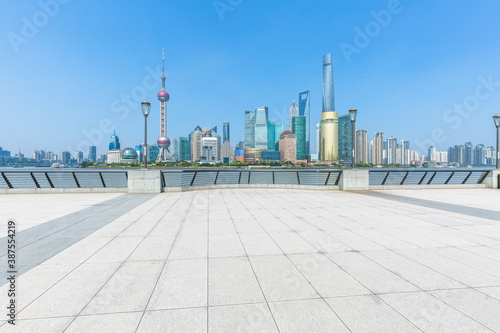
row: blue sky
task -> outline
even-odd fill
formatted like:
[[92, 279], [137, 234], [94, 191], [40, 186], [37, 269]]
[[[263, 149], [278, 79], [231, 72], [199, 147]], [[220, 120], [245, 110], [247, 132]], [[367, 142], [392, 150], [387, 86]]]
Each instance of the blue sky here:
[[311, 145], [315, 147], [315, 125], [320, 119], [322, 91], [322, 55], [333, 53], [336, 103], [337, 111], [342, 114], [352, 107], [358, 108], [357, 128], [368, 130], [370, 138], [380, 130], [386, 137], [411, 140], [413, 149], [420, 150], [432, 143], [440, 150], [465, 141], [493, 145], [495, 137], [492, 115], [500, 112], [500, 2], [493, 0], [475, 1], [416, 1], [406, 0], [377, 1], [343, 0], [291, 1], [237, 0], [131, 1], [19, 0], [0, 3], [0, 124], [0, 146], [15, 152], [19, 149], [27, 155], [34, 149], [84, 151], [86, 157], [88, 143], [96, 144], [101, 154], [106, 152], [111, 128], [115, 128], [123, 147], [139, 145], [143, 140], [143, 117], [140, 111], [140, 101], [147, 98], [152, 104], [152, 112], [148, 119], [148, 142], [153, 143], [159, 135], [159, 106], [156, 95], [161, 86], [157, 70], [161, 63], [161, 49], [165, 46], [167, 81], [167, 90], [171, 96], [168, 106], [168, 135], [185, 136], [197, 126], [220, 126], [226, 121], [231, 122], [231, 140], [233, 144], [244, 138], [244, 110], [268, 105], [272, 121], [283, 121], [288, 127], [288, 107], [301, 90], [311, 90]]

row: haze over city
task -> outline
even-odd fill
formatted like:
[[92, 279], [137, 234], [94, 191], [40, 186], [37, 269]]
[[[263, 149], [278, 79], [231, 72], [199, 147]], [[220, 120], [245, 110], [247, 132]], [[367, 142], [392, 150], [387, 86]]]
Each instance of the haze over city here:
[[[157, 93], [161, 86], [161, 51], [165, 47], [166, 88], [171, 97], [168, 106], [168, 136], [185, 136], [197, 126], [222, 126], [222, 122], [231, 122], [231, 141], [235, 144], [244, 138], [244, 110], [268, 106], [270, 120], [284, 123], [287, 129], [288, 108], [301, 91], [310, 90], [311, 129], [319, 122], [322, 100], [322, 55], [332, 53], [335, 84], [336, 109], [341, 115], [354, 106], [358, 111], [357, 128], [367, 130], [370, 138], [377, 132], [411, 141], [413, 149], [425, 154], [430, 142], [440, 150], [467, 141], [494, 145], [494, 133], [491, 116], [500, 110], [500, 75], [497, 58], [500, 46], [492, 41], [498, 40], [500, 4], [494, 1], [476, 3], [451, 1], [428, 3], [409, 1], [379, 1], [367, 3], [355, 1], [318, 1], [314, 5], [300, 1], [288, 1], [286, 5], [259, 1], [220, 1], [195, 2], [151, 1], [144, 3], [115, 4], [95, 2], [90, 5], [74, 1], [60, 1], [55, 8], [37, 2], [3, 3], [0, 23], [2, 76], [0, 87], [3, 91], [1, 144], [4, 148], [29, 154], [33, 149], [87, 151], [80, 143], [91, 138], [101, 154], [106, 152], [112, 128], [116, 130], [124, 147], [132, 147], [143, 142], [143, 120], [139, 103], [145, 98], [152, 103], [148, 142], [157, 140], [159, 122]], [[311, 132], [311, 149], [315, 151], [316, 139]]]

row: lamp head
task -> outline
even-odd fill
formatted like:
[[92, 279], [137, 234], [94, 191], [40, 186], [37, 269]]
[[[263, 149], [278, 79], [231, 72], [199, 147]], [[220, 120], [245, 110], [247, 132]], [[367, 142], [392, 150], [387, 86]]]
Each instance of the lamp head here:
[[500, 128], [500, 114], [497, 114], [493, 116], [494, 122], [496, 127], [499, 128]]
[[147, 117], [149, 115], [151, 108], [151, 104], [147, 101], [143, 101], [141, 104], [141, 109], [144, 116], [145, 117]]
[[357, 109], [353, 108], [349, 110], [349, 115], [351, 122], [355, 122], [356, 120], [357, 113]]

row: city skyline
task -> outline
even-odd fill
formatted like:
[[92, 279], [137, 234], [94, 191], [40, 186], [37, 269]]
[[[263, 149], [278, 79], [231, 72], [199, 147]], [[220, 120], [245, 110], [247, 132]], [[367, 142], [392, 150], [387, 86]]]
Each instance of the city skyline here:
[[[267, 105], [270, 121], [288, 123], [288, 107], [299, 92], [310, 90], [310, 127], [319, 122], [322, 90], [321, 86], [320, 57], [328, 52], [333, 55], [337, 112], [344, 115], [350, 107], [356, 107], [359, 112], [357, 127], [368, 131], [370, 138], [376, 131], [407, 138], [423, 155], [430, 144], [442, 150], [459, 142], [470, 141], [494, 145], [494, 132], [490, 117], [500, 109], [500, 76], [494, 58], [498, 47], [490, 42], [498, 32], [497, 23], [487, 18], [499, 14], [499, 5], [491, 2], [471, 5], [465, 2], [456, 9], [447, 2], [432, 6], [401, 1], [393, 8], [385, 1], [367, 4], [320, 4], [312, 6], [299, 2], [290, 2], [289, 8], [245, 2], [223, 13], [223, 21], [211, 3], [201, 5], [197, 12], [188, 11], [186, 4], [164, 4], [154, 1], [150, 4], [124, 6], [112, 9], [129, 21], [138, 11], [150, 13], [152, 23], [159, 14], [151, 10], [155, 6], [171, 9], [162, 21], [165, 37], [157, 33], [158, 22], [147, 27], [129, 24], [112, 40], [98, 38], [92, 43], [85, 41], [111, 28], [101, 23], [90, 29], [81, 21], [94, 15], [110, 17], [111, 5], [99, 3], [100, 13], [75, 2], [59, 5], [57, 13], [25, 43], [14, 44], [12, 35], [23, 36], [24, 16], [29, 23], [34, 14], [46, 10], [37, 3], [21, 5], [4, 4], [9, 15], [1, 23], [2, 45], [7, 52], [0, 54], [1, 62], [10, 64], [1, 83], [5, 96], [2, 120], [9, 124], [1, 133], [0, 142], [3, 148], [15, 154], [19, 149], [25, 154], [35, 149], [88, 152], [88, 146], [78, 146], [83, 141], [95, 138], [98, 154], [104, 153], [112, 129], [120, 133], [123, 147], [132, 147], [143, 141], [139, 98], [128, 101], [124, 96], [138, 95], [145, 89], [145, 98], [152, 103], [152, 116], [147, 120], [150, 128], [159, 128], [157, 92], [160, 87], [161, 65], [158, 55], [162, 46], [166, 46], [167, 89], [175, 96], [169, 103], [169, 136], [183, 137], [195, 126], [189, 114], [214, 127], [226, 121], [233, 124], [232, 140], [238, 143], [244, 136], [244, 122], [240, 116], [244, 109]], [[425, 14], [442, 20], [422, 28], [422, 32], [413, 43], [399, 43], [416, 27], [417, 17]], [[286, 32], [279, 23], [288, 15], [296, 18], [300, 9], [309, 24]], [[284, 44], [301, 37], [306, 44], [284, 60]], [[254, 24], [249, 29], [236, 26], [251, 19], [269, 20], [273, 34]], [[446, 28], [451, 23], [465, 33], [459, 38], [449, 38]], [[190, 28], [180, 21], [189, 14], [201, 19], [200, 23]], [[37, 147], [23, 139], [22, 129], [37, 135]], [[268, 55], [260, 56], [254, 50], [259, 47], [271, 47]], [[246, 39], [231, 47], [231, 33]], [[140, 34], [127, 43], [128, 33], [139, 27]], [[366, 34], [366, 26], [375, 26], [378, 22], [378, 33]], [[35, 91], [34, 98], [21, 98], [27, 88]], [[149, 131], [148, 142], [156, 142], [156, 131]], [[385, 25], [381, 23], [380, 13], [390, 13]], [[336, 23], [311, 23], [326, 22], [327, 15], [338, 19]], [[72, 93], [76, 89], [83, 95], [75, 102]], [[453, 16], [444, 14], [468, 19], [467, 23], [454, 22]], [[316, 151], [314, 135], [311, 135], [311, 153]], [[483, 37], [479, 32], [489, 30], [494, 36]], [[332, 33], [326, 42], [319, 31]], [[194, 106], [201, 99], [206, 111]], [[360, 48], [361, 38], [367, 36], [366, 46]], [[82, 38], [70, 39], [67, 30]], [[64, 46], [69, 46], [60, 53], [51, 52]], [[257, 11], [266, 14], [265, 18], [253, 15]], [[176, 25], [187, 28], [169, 31]], [[26, 123], [24, 115], [32, 120]]]

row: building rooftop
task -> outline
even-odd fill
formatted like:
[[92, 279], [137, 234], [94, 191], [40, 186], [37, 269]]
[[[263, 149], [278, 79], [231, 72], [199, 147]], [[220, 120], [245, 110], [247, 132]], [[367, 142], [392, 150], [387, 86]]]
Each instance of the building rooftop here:
[[[7, 220], [14, 218], [17, 225], [17, 327], [2, 322], [0, 332], [302, 332], [500, 332], [500, 191], [486, 189], [377, 191], [357, 192], [266, 189], [228, 189], [143, 195], [121, 194], [16, 194], [0, 196], [0, 222], [6, 236]], [[2, 306], [7, 306], [7, 274], [3, 269], [0, 290]], [[5, 237], [0, 239], [4, 264], [7, 259]]]

